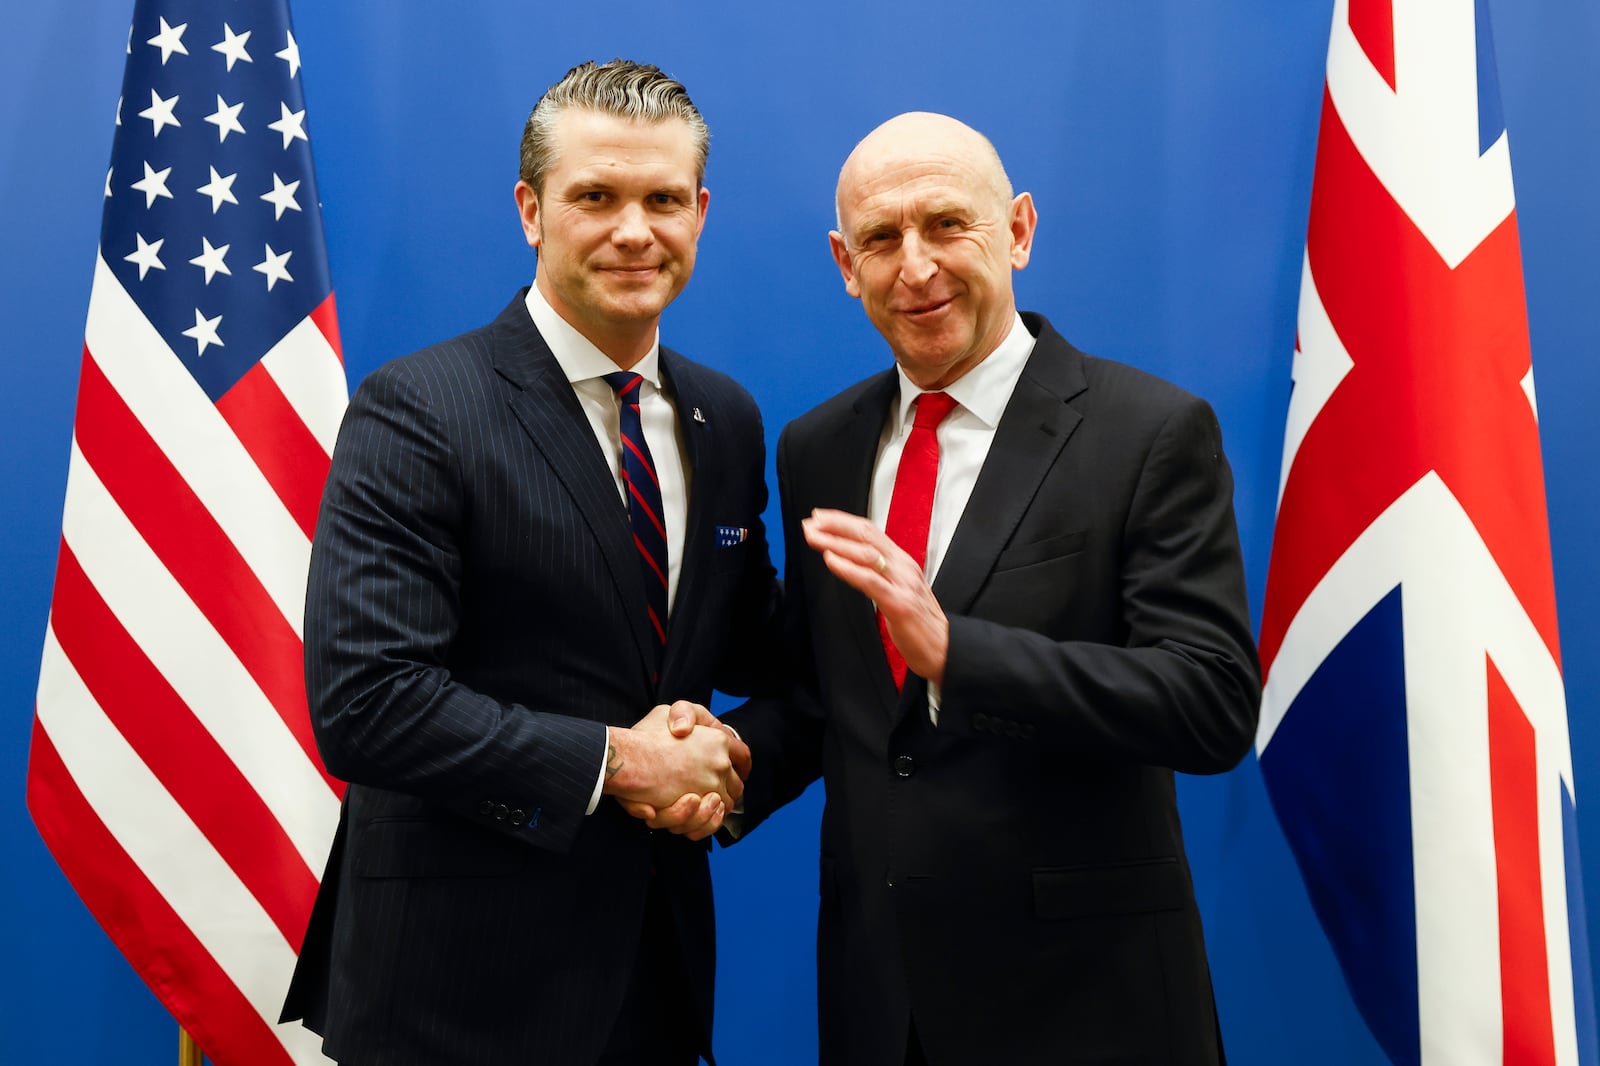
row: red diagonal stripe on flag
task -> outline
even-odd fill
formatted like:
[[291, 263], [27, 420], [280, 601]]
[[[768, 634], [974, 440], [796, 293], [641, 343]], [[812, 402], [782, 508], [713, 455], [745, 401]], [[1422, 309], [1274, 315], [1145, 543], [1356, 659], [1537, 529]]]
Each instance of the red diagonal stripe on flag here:
[[262, 363], [258, 363], [216, 402], [216, 407], [309, 540], [314, 533], [322, 486], [330, 466], [330, 458], [302, 421]]
[[259, 1066], [293, 1066], [291, 1057], [260, 1015], [121, 846], [84, 797], [36, 717], [31, 737], [27, 804], [39, 832], [79, 896], [113, 942], [202, 1049], [221, 1048], [233, 1052], [233, 1062]]
[[1555, 1053], [1539, 848], [1538, 807], [1538, 763], [1535, 730], [1491, 659], [1487, 664], [1489, 755], [1498, 901], [1504, 1066], [1555, 1066]]
[[1319, 580], [1365, 528], [1428, 471], [1435, 469], [1464, 507], [1558, 664], [1560, 657], [1549, 554], [1526, 546], [1549, 543], [1537, 425], [1521, 381], [1531, 365], [1514, 213], [1452, 271], [1365, 164], [1325, 92], [1308, 245], [1312, 274], [1330, 319], [1354, 364], [1308, 429], [1285, 482], [1271, 558], [1261, 634], [1261, 660], [1270, 667], [1289, 622]]
[[1394, 29], [1394, 0], [1349, 0], [1348, 21], [1352, 33], [1373, 66], [1392, 91], [1396, 86], [1396, 67]]
[[87, 460], [147, 543], [238, 657], [334, 791], [341, 794], [343, 785], [322, 771], [311, 730], [304, 688], [302, 643], [236, 547], [144, 429], [86, 350], [80, 383], [76, 438]]
[[342, 349], [338, 327], [334, 292], [330, 292], [324, 301], [313, 310], [309, 317], [325, 338], [343, 366]]
[[317, 876], [299, 861], [282, 862], [280, 857], [297, 855], [294, 845], [264, 802], [159, 671], [142, 652], [94, 588], [69, 547], [63, 543], [52, 604], [52, 626], [63, 651], [106, 716], [252, 894], [291, 944], [302, 935], [317, 889]]

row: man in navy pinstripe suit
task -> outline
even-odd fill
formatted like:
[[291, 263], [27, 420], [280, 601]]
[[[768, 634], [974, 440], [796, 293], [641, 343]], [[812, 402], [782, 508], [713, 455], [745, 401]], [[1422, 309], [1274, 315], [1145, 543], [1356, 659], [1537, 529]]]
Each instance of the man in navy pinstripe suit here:
[[[705, 842], [740, 793], [749, 751], [704, 710], [713, 687], [745, 693], [774, 677], [771, 632], [777, 589], [761, 519], [766, 500], [762, 427], [753, 400], [732, 380], [658, 345], [659, 315], [689, 280], [710, 194], [702, 185], [708, 132], [683, 87], [654, 68], [620, 60], [577, 67], [543, 96], [527, 121], [516, 197], [527, 240], [539, 252], [535, 282], [487, 326], [381, 367], [360, 385], [341, 429], [314, 542], [305, 627], [308, 696], [320, 749], [331, 772], [350, 781], [334, 846], [283, 1015], [322, 1033], [326, 1053], [351, 1066], [690, 1064], [710, 1055], [715, 934]], [[694, 831], [656, 835], [614, 801], [673, 805]], [[623, 448], [644, 456], [652, 491], [648, 516], [623, 475]], [[699, 726], [680, 739], [666, 729], [666, 705], [694, 703]], [[665, 558], [645, 552], [636, 530], [644, 516], [665, 536]], [[666, 623], [650, 608], [650, 580], [666, 585]], [[624, 388], [638, 410], [623, 414], [614, 388]]]

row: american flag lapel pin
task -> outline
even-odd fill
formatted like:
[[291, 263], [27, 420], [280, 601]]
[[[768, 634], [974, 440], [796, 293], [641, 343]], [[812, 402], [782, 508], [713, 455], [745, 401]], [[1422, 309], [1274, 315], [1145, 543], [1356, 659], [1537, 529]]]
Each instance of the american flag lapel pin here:
[[716, 547], [721, 548], [730, 548], [742, 543], [747, 539], [749, 531], [747, 527], [741, 527], [725, 525], [717, 525], [716, 530]]

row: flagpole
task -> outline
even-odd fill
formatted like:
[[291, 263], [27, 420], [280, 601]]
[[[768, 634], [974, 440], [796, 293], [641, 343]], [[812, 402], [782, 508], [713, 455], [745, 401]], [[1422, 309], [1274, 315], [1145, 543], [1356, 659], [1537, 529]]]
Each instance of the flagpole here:
[[179, 1035], [178, 1066], [204, 1066], [204, 1056], [200, 1049], [186, 1029], [179, 1027]]

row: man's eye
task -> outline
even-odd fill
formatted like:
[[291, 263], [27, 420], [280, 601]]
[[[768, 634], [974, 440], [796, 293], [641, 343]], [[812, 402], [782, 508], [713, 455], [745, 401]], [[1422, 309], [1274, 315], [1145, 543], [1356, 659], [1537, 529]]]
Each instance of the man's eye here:
[[652, 196], [651, 201], [658, 206], [667, 206], [676, 202], [676, 198], [670, 194], [666, 193], [657, 193]]
[[579, 199], [584, 202], [595, 203], [601, 202], [604, 198], [604, 194], [596, 190], [590, 190], [580, 194]]

